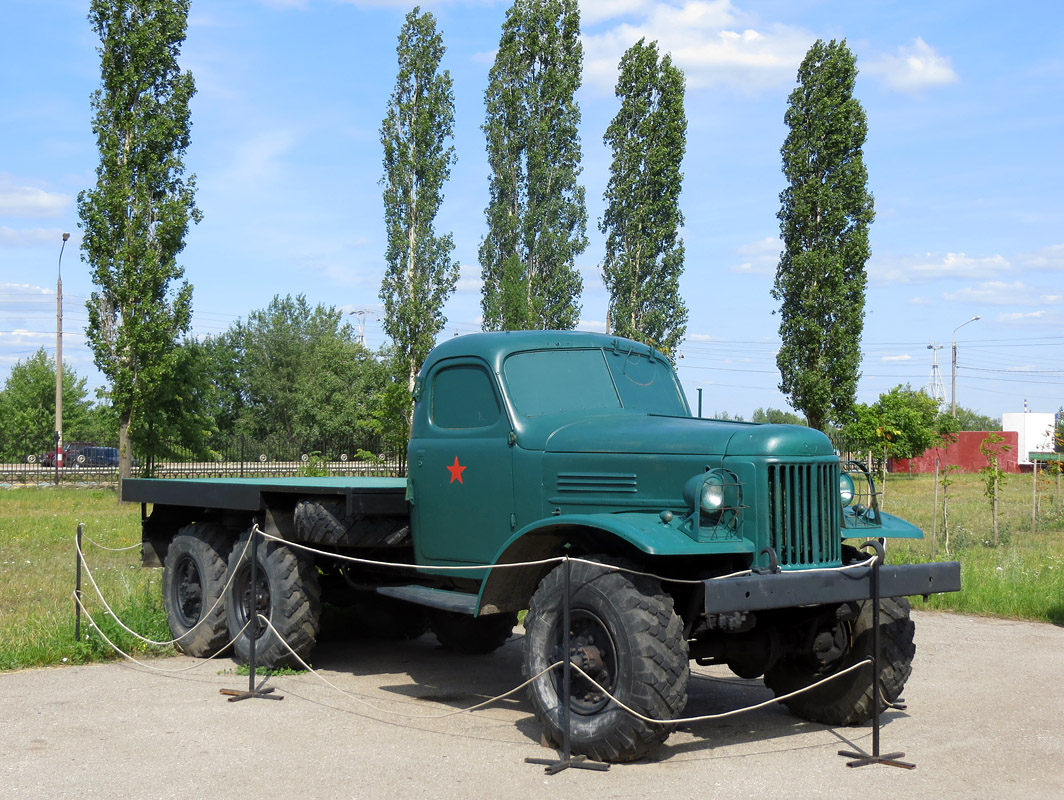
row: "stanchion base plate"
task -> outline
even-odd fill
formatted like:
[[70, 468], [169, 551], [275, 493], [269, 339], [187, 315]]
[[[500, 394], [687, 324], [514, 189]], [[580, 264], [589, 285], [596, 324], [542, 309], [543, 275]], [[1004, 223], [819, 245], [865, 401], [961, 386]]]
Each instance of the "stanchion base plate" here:
[[247, 691], [223, 689], [219, 690], [220, 694], [228, 696], [228, 702], [234, 702], [246, 699], [253, 698], [276, 700], [284, 700], [283, 696], [271, 694], [275, 691], [274, 687], [267, 687], [267, 688], [251, 691]]
[[609, 771], [610, 765], [606, 763], [587, 760], [586, 756], [579, 755], [561, 759], [525, 758], [526, 763], [545, 765], [546, 774], [551, 775], [556, 774], [568, 768], [581, 769], [595, 771]]
[[916, 768], [915, 764], [908, 762], [897, 760], [906, 754], [903, 752], [896, 752], [878, 756], [854, 751], [847, 751], [839, 750], [838, 755], [856, 760], [848, 761], [846, 766], [853, 768], [861, 767], [871, 764], [880, 764], [902, 768], [911, 770]]

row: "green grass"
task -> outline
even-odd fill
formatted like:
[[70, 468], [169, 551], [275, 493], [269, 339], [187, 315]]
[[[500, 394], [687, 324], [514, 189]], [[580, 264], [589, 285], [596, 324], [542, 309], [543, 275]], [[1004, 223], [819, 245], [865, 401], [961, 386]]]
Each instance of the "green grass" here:
[[[977, 475], [955, 475], [949, 498], [949, 546], [947, 551], [941, 508], [941, 487], [939, 498], [938, 532], [935, 543], [935, 560], [959, 560], [962, 566], [962, 592], [932, 596], [926, 607], [969, 613], [1064, 624], [1064, 518], [1059, 510], [1056, 477], [1039, 477], [1039, 511], [1034, 529], [1031, 520], [1032, 498], [1032, 475], [1010, 475], [999, 499], [999, 545], [994, 545], [989, 500], [984, 496], [981, 478]], [[909, 520], [925, 530], [925, 539], [913, 541], [888, 540], [888, 562], [901, 563], [929, 561], [932, 555], [932, 522], [934, 481], [931, 476], [892, 476], [888, 476], [885, 510]]]
[[[127, 625], [156, 641], [170, 639], [161, 602], [161, 571], [141, 568], [139, 548], [115, 553], [97, 548], [88, 539], [114, 549], [140, 543], [140, 505], [118, 503], [113, 489], [25, 488], [0, 490], [0, 671], [63, 663], [83, 663], [118, 658], [83, 618], [81, 642], [74, 642], [75, 535], [78, 522], [84, 523], [84, 554], [106, 598]], [[940, 514], [935, 559], [961, 561], [963, 589], [960, 593], [933, 596], [927, 607], [1064, 624], [1064, 516], [1057, 510], [1056, 480], [1043, 478], [1040, 487], [1041, 508], [1035, 531], [1031, 529], [1031, 475], [1012, 476], [1004, 488], [1000, 508], [1001, 544], [992, 547], [990, 510], [978, 475], [957, 475], [951, 490], [949, 549], [947, 553]], [[893, 476], [889, 476], [884, 508], [924, 528], [928, 537], [922, 541], [888, 540], [888, 561], [899, 563], [931, 560], [931, 528], [934, 482], [930, 476]], [[170, 652], [169, 648], [148, 647], [121, 630], [106, 614], [87, 579], [83, 581], [83, 600], [104, 632], [124, 650], [139, 655]]]
[[[113, 489], [32, 488], [0, 489], [0, 671], [63, 663], [83, 663], [118, 658], [82, 615], [81, 642], [75, 641], [75, 536], [78, 522], [84, 523], [83, 551], [98, 585], [117, 614], [129, 627], [150, 638], [163, 641], [170, 638], [161, 602], [160, 571], [141, 569], [139, 548], [112, 553], [94, 546], [89, 539], [112, 549], [140, 543], [140, 505], [118, 503]], [[105, 634], [124, 650], [139, 655], [170, 652], [168, 648], [148, 647], [120, 629], [105, 612], [87, 578], [83, 577], [83, 601]]]

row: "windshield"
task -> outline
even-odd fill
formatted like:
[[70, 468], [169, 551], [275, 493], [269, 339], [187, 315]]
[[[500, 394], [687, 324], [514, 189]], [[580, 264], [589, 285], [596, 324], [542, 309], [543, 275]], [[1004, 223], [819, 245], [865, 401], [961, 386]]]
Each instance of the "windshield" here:
[[565, 412], [622, 409], [676, 416], [687, 416], [688, 412], [671, 366], [658, 357], [652, 360], [647, 355], [628, 350], [581, 349], [534, 351], [512, 354], [503, 366], [503, 376], [511, 399], [518, 413], [528, 417]]

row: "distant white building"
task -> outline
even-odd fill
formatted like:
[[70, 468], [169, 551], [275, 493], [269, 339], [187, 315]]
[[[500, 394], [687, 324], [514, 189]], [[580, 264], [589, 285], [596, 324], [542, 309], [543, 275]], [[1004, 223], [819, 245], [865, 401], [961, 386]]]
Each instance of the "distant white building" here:
[[1054, 413], [1028, 412], [1026, 413], [1006, 413], [1002, 415], [1002, 430], [1007, 431], [1016, 431], [1018, 435], [1018, 443], [1017, 462], [1022, 465], [1032, 464], [1030, 457], [1030, 453], [1052, 453], [1054, 449], [1053, 434], [1056, 421]]

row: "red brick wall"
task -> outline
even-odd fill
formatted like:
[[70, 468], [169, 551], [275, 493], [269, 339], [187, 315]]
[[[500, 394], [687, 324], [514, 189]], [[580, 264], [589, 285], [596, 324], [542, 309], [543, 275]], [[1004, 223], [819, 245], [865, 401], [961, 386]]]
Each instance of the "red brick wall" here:
[[[890, 472], [920, 474], [934, 473], [936, 455], [940, 461], [940, 469], [951, 464], [959, 466], [961, 471], [966, 473], [977, 472], [988, 464], [979, 449], [981, 443], [992, 432], [967, 431], [958, 433], [957, 441], [949, 443], [944, 447], [938, 447], [927, 450], [923, 455], [912, 459], [891, 459]], [[1018, 432], [1014, 431], [995, 432], [1004, 438], [998, 449], [1007, 444], [1010, 448], [999, 457], [999, 467], [1006, 472], [1016, 473], [1020, 472], [1017, 462]]]

